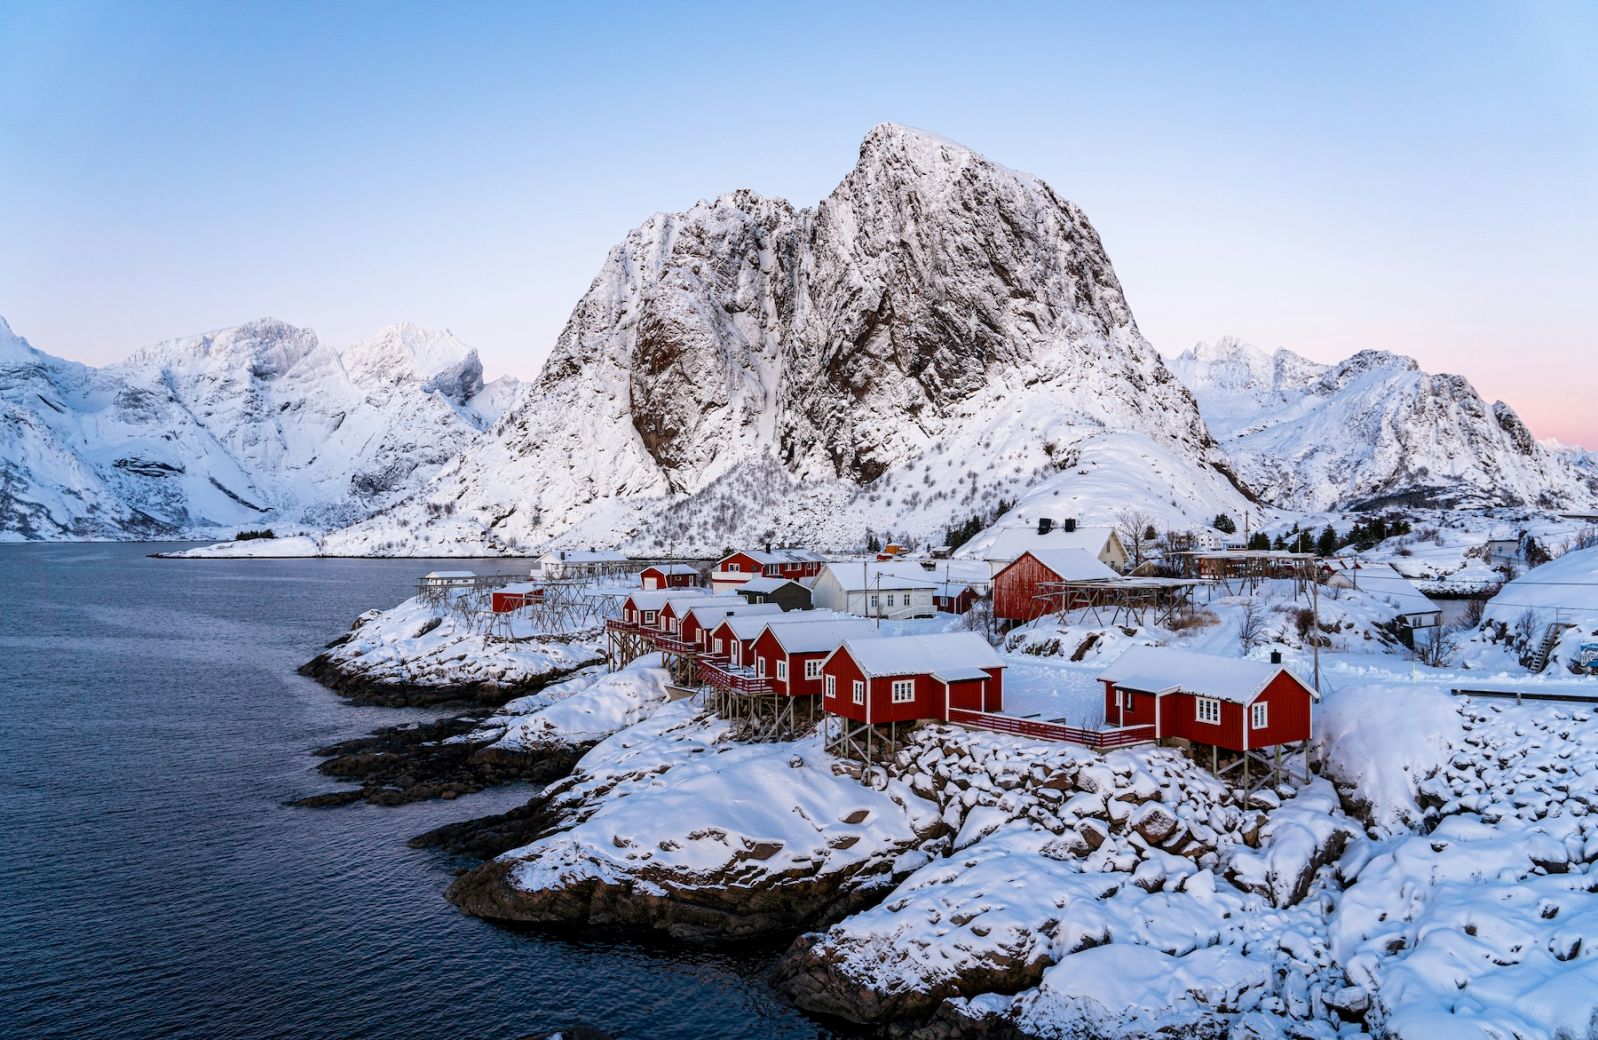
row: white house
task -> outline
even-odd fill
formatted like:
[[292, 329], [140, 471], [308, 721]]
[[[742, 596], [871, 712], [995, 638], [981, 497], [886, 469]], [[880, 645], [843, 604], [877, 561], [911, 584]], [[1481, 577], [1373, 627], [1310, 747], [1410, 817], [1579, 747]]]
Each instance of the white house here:
[[1442, 609], [1390, 563], [1362, 563], [1339, 556], [1325, 564], [1331, 571], [1324, 582], [1329, 586], [1343, 588], [1357, 588], [1388, 604], [1394, 611], [1394, 619], [1411, 629], [1436, 628], [1441, 626]]
[[1109, 527], [1082, 527], [1069, 519], [1059, 524], [1047, 519], [1040, 519], [1036, 525], [1002, 527], [984, 554], [991, 577], [1026, 552], [1057, 549], [1081, 549], [1096, 557], [1108, 567], [1118, 572], [1124, 571], [1129, 559], [1128, 553], [1114, 529]]
[[929, 617], [935, 614], [934, 594], [944, 583], [918, 566], [901, 561], [830, 562], [821, 571], [812, 590], [812, 601], [815, 607], [870, 617], [892, 618]]

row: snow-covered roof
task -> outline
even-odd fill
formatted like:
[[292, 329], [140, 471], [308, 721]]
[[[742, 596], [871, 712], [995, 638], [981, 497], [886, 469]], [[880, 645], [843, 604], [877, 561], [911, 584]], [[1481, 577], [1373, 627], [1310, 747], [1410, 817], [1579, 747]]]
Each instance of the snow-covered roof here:
[[693, 617], [698, 624], [705, 627], [713, 627], [731, 613], [740, 617], [779, 614], [783, 611], [778, 604], [755, 604], [741, 603], [733, 605], [718, 603], [698, 605], [689, 611], [684, 617]]
[[749, 615], [741, 611], [725, 619], [717, 625], [718, 629], [725, 625], [733, 636], [741, 640], [753, 639], [767, 626], [820, 623], [849, 617], [834, 611], [824, 610], [782, 612], [775, 616]]
[[1003, 660], [986, 640], [974, 632], [954, 632], [927, 635], [903, 636], [858, 640], [850, 638], [844, 644], [855, 663], [867, 676], [878, 677], [930, 673], [941, 680], [952, 681], [974, 677], [984, 669], [1005, 667]]
[[834, 650], [846, 641], [855, 640], [874, 642], [883, 638], [874, 624], [862, 619], [835, 619], [827, 622], [796, 625], [771, 625], [774, 637], [785, 652], [789, 654], [827, 652]]
[[1104, 552], [1111, 539], [1116, 537], [1114, 530], [1108, 527], [1078, 527], [1072, 532], [1057, 526], [1045, 534], [1039, 534], [1035, 526], [1017, 526], [1001, 529], [985, 553], [985, 559], [992, 561], [1010, 561], [1029, 551], [1056, 549], [1079, 549], [1090, 553], [1095, 557]]
[[532, 582], [512, 582], [495, 591], [503, 593], [520, 594], [524, 594], [536, 591], [541, 587], [536, 583]]
[[1245, 659], [1232, 658], [1162, 647], [1143, 647], [1130, 648], [1118, 658], [1098, 678], [1123, 688], [1158, 694], [1177, 691], [1243, 704], [1251, 703], [1278, 674], [1291, 671], [1284, 665]]
[[[830, 575], [845, 592], [907, 590], [931, 588], [938, 584], [931, 574], [914, 565], [908, 565], [902, 561], [835, 562], [827, 564], [823, 572]], [[911, 573], [911, 567], [921, 575], [917, 577]]]
[[1401, 614], [1439, 613], [1441, 608], [1390, 563], [1361, 564], [1353, 573], [1352, 581], [1355, 586], [1390, 604]]
[[705, 591], [690, 589], [671, 589], [643, 590], [639, 589], [628, 594], [627, 599], [636, 609], [647, 610], [657, 610], [665, 606], [669, 600], [699, 597], [701, 601], [711, 599]]
[[1096, 553], [1078, 548], [1027, 549], [1022, 555], [1029, 555], [1064, 581], [1116, 579], [1120, 577], [1115, 571], [1101, 562]]
[[740, 550], [730, 554], [722, 559], [728, 559], [733, 555], [745, 555], [764, 565], [785, 564], [813, 562], [821, 562], [826, 559], [822, 554], [808, 549], [792, 547], [767, 550]]
[[697, 574], [699, 570], [695, 567], [687, 564], [657, 564], [643, 569], [647, 571], [655, 571], [667, 576], [674, 575]]
[[474, 572], [462, 570], [442, 570], [426, 573], [425, 579], [452, 579], [475, 578]]
[[679, 616], [697, 606], [724, 605], [736, 607], [746, 604], [746, 600], [731, 593], [708, 595], [701, 589], [686, 588], [680, 589], [658, 590], [668, 593], [663, 605], [668, 606]]
[[750, 579], [737, 586], [737, 593], [742, 594], [758, 593], [763, 594], [773, 592], [786, 585], [792, 584], [804, 589], [802, 584], [794, 579], [768, 576], [761, 575]]

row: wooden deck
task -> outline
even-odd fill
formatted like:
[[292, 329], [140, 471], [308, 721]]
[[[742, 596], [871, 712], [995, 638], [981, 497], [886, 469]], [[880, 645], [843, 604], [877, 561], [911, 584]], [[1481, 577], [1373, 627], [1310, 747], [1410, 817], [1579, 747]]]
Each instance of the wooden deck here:
[[961, 725], [1041, 739], [1071, 743], [1100, 751], [1152, 742], [1155, 738], [1155, 728], [1151, 725], [1102, 730], [1073, 727], [1060, 723], [1023, 719], [1001, 714], [952, 709], [949, 713], [949, 721]]

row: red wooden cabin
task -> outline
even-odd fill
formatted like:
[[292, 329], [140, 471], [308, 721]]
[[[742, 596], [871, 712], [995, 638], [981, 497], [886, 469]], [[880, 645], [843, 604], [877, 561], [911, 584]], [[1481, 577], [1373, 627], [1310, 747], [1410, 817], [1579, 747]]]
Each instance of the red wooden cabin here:
[[742, 603], [735, 605], [713, 603], [695, 605], [684, 614], [679, 629], [679, 637], [702, 651], [711, 647], [710, 637], [715, 628], [728, 616], [749, 617], [770, 617], [779, 615], [783, 612], [778, 604], [754, 604]]
[[1234, 659], [1160, 647], [1138, 647], [1127, 651], [1099, 677], [1105, 688], [1106, 725], [1113, 726], [1154, 725], [1156, 739], [1178, 738], [1242, 753], [1310, 739], [1312, 707], [1320, 695], [1277, 660], [1270, 662]]
[[976, 590], [969, 585], [955, 582], [945, 582], [934, 589], [933, 602], [935, 610], [945, 613], [960, 614], [968, 612], [979, 598]]
[[786, 578], [796, 580], [813, 577], [819, 574], [826, 561], [821, 555], [810, 550], [794, 548], [772, 550], [769, 546], [764, 550], [742, 550], [733, 552], [716, 563], [711, 576], [713, 587], [718, 591], [732, 589], [753, 577], [762, 576]]
[[769, 625], [808, 624], [840, 619], [841, 615], [831, 611], [815, 610], [811, 611], [795, 611], [773, 615], [752, 615], [742, 612], [725, 617], [712, 628], [708, 638], [707, 652], [718, 657], [725, 658], [734, 666], [753, 666], [753, 642]]
[[505, 613], [520, 609], [533, 602], [542, 602], [545, 590], [533, 582], [519, 582], [510, 584], [491, 592], [491, 607], [494, 613]]
[[997, 618], [1019, 622], [1031, 621], [1049, 613], [1095, 605], [1095, 596], [1101, 594], [1086, 590], [1063, 592], [1050, 584], [1064, 581], [1117, 579], [1118, 575], [1089, 552], [1081, 549], [1037, 549], [1025, 552], [998, 571], [993, 578], [994, 613]]
[[935, 719], [946, 720], [951, 709], [987, 712], [1002, 712], [1004, 663], [995, 650], [977, 633], [962, 632], [931, 635], [848, 640], [823, 663], [824, 709], [831, 714], [868, 724]]
[[863, 619], [839, 619], [818, 623], [794, 624], [770, 624], [752, 641], [753, 665], [757, 677], [767, 679], [774, 693], [792, 696], [819, 696], [823, 689], [822, 664], [829, 655], [847, 640], [870, 640], [880, 635], [875, 625]]
[[623, 602], [619, 619], [626, 624], [648, 629], [658, 629], [660, 612], [671, 598], [695, 595], [693, 590], [644, 590], [640, 589], [629, 594]]
[[697, 569], [687, 564], [662, 564], [647, 567], [640, 572], [641, 587], [646, 590], [689, 588], [699, 586], [699, 573]]
[[666, 597], [659, 611], [655, 629], [661, 633], [674, 636], [678, 634], [688, 613], [697, 607], [706, 606], [724, 606], [735, 607], [743, 605], [744, 601], [735, 595], [715, 596], [706, 594], [701, 589], [675, 589], [666, 591]]

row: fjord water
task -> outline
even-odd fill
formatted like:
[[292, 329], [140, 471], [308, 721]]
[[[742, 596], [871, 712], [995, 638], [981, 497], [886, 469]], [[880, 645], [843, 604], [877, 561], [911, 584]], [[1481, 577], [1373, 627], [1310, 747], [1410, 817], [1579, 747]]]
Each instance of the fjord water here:
[[0, 545], [0, 1032], [3, 1036], [509, 1038], [581, 1022], [631, 1038], [816, 1037], [819, 1029], [772, 995], [762, 982], [770, 954], [654, 947], [511, 932], [461, 915], [440, 896], [459, 865], [436, 852], [406, 848], [407, 838], [445, 822], [504, 810], [527, 799], [528, 787], [397, 808], [294, 809], [284, 802], [335, 786], [315, 772], [309, 749], [421, 714], [350, 706], [294, 670], [364, 609], [398, 603], [431, 561], [166, 561], [146, 558], [151, 544]]

